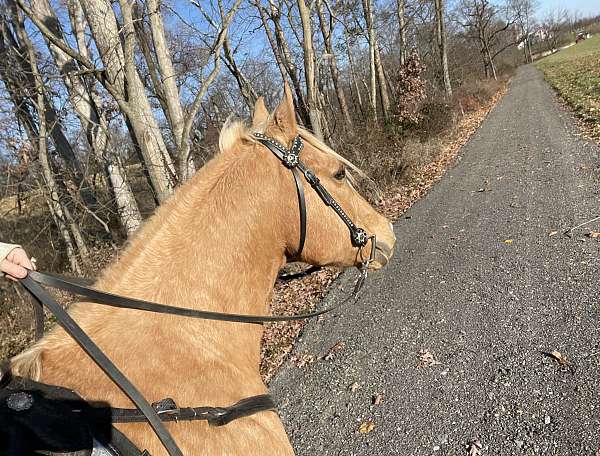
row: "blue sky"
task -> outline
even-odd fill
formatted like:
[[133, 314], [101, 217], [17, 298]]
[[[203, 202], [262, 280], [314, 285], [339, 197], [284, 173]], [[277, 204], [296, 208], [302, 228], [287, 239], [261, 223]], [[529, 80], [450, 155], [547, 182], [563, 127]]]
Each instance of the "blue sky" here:
[[600, 0], [539, 0], [539, 10], [538, 17], [543, 18], [545, 14], [551, 11], [567, 9], [571, 11], [578, 11], [583, 16], [591, 16], [600, 14]]

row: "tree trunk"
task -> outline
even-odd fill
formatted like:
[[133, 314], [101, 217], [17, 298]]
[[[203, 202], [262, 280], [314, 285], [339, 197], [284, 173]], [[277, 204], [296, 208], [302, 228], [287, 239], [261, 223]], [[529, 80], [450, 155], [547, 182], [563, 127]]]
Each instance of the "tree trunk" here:
[[377, 72], [375, 60], [376, 37], [373, 22], [373, 17], [371, 7], [371, 0], [362, 0], [363, 10], [367, 27], [367, 37], [369, 45], [369, 61], [370, 77], [369, 96], [371, 116], [375, 123], [377, 123]]
[[[274, 53], [279, 54], [280, 61], [291, 81], [296, 94], [299, 113], [302, 120], [305, 126], [314, 128], [311, 124], [311, 118], [309, 114], [308, 102], [305, 98], [300, 78], [281, 25], [281, 5], [276, 6], [273, 0], [269, 0], [270, 12], [269, 17], [274, 24], [275, 32], [275, 43], [271, 43], [271, 47], [274, 49]], [[261, 14], [261, 18], [266, 31], [270, 30], [266, 18], [266, 12], [260, 2], [260, 0], [257, 0], [256, 4]]]
[[389, 94], [387, 81], [377, 41], [375, 41], [375, 64], [377, 72], [377, 77], [379, 92], [381, 99], [382, 111], [384, 119], [387, 120], [389, 119], [390, 109], [390, 98]]
[[[60, 48], [47, 41], [48, 46], [63, 77], [69, 96], [70, 101], [78, 116], [82, 128], [85, 132], [91, 150], [96, 158], [105, 168], [109, 179], [119, 184], [114, 189], [114, 196], [121, 223], [128, 234], [133, 233], [141, 223], [141, 216], [130, 187], [125, 178], [124, 168], [114, 154], [109, 158], [106, 151], [109, 146], [108, 131], [108, 126], [105, 118], [99, 114], [98, 104], [91, 94], [81, 76], [75, 74], [79, 69], [77, 63]], [[32, 9], [56, 36], [64, 40], [56, 15], [47, 0], [35, 0], [32, 4]], [[80, 7], [76, 1], [70, 1], [68, 5], [73, 31], [75, 35], [82, 54], [87, 55], [87, 50], [85, 46], [84, 27], [82, 20]]]
[[397, 0], [397, 12], [399, 31], [398, 41], [399, 51], [399, 63], [402, 68], [405, 64], [407, 56], [407, 49], [406, 30], [407, 26], [405, 16], [405, 0]]
[[319, 105], [315, 73], [315, 58], [312, 37], [312, 29], [310, 19], [310, 12], [304, 0], [297, 0], [303, 32], [303, 43], [304, 61], [308, 108], [312, 129], [315, 135], [319, 138], [323, 139], [323, 131], [321, 123], [321, 114]]
[[346, 99], [340, 79], [339, 72], [337, 65], [337, 61], [332, 43], [333, 26], [333, 22], [331, 19], [328, 27], [327, 22], [323, 12], [321, 0], [317, 0], [316, 7], [319, 18], [320, 26], [325, 46], [325, 49], [328, 55], [330, 70], [333, 83], [340, 108], [347, 127], [352, 127], [353, 123], [351, 118]]
[[184, 125], [185, 121], [184, 112], [180, 102], [180, 97], [179, 90], [176, 83], [176, 74], [174, 69], [166, 40], [159, 0], [147, 0], [148, 11], [150, 19], [150, 26], [154, 45], [154, 49], [160, 75], [161, 90], [164, 95], [168, 110], [168, 118], [178, 154], [181, 181], [185, 181], [195, 173], [195, 166], [191, 156], [188, 142], [189, 138], [184, 137]]
[[353, 83], [356, 92], [356, 96], [355, 100], [361, 113], [364, 115], [364, 110], [360, 88], [358, 82], [355, 71], [351, 48], [348, 37], [348, 33], [344, 27], [344, 34], [348, 60], [348, 66], [352, 83], [350, 87], [352, 88]]
[[452, 97], [452, 89], [449, 75], [447, 55], [447, 44], [444, 17], [444, 0], [435, 0], [436, 26], [436, 35], [440, 58], [440, 64], [444, 89], [447, 97]]
[[137, 70], [134, 56], [135, 34], [130, 4], [125, 0], [119, 0], [123, 17], [123, 45], [122, 45], [116, 18], [110, 2], [106, 0], [80, 0], [98, 50], [106, 69], [106, 78], [115, 90], [118, 104], [127, 117], [137, 139], [145, 165], [158, 201], [163, 202], [171, 195], [176, 181], [176, 174], [173, 162], [168, 152]]

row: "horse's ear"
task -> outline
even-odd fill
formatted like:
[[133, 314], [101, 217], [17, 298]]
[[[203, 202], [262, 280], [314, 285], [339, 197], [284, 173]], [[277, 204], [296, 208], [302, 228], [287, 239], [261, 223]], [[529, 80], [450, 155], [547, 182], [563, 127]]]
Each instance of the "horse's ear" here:
[[296, 116], [293, 97], [289, 86], [287, 82], [285, 82], [284, 89], [284, 97], [275, 111], [274, 116], [274, 123], [288, 140], [294, 138], [297, 134], [297, 127]]
[[255, 103], [252, 121], [252, 126], [255, 130], [266, 127], [266, 123], [268, 119], [269, 113], [265, 105], [263, 97], [259, 97]]

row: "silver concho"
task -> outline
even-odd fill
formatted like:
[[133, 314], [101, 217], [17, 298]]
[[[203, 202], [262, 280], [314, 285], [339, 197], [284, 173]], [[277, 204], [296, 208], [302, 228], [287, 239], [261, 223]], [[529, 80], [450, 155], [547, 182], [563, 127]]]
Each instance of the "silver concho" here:
[[353, 239], [356, 246], [362, 247], [365, 246], [368, 240], [368, 236], [366, 232], [362, 229], [361, 228], [357, 228], [353, 235]]
[[292, 152], [289, 152], [284, 155], [283, 159], [286, 166], [292, 168], [296, 166], [297, 166], [299, 160], [298, 159], [298, 155]]
[[7, 405], [10, 409], [18, 412], [23, 411], [30, 409], [34, 402], [33, 398], [30, 394], [23, 392], [18, 392], [10, 395], [6, 400]]

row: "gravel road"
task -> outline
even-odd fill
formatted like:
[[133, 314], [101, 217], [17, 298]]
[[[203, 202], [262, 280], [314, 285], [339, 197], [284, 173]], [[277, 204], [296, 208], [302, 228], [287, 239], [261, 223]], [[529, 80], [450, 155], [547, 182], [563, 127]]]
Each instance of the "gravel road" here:
[[[445, 177], [395, 225], [398, 242], [394, 259], [385, 270], [371, 276], [362, 300], [308, 326], [296, 348], [296, 354], [313, 354], [321, 358], [300, 368], [288, 362], [269, 386], [278, 401], [280, 413], [298, 455], [596, 455], [600, 445], [600, 240], [584, 236], [591, 230], [600, 231], [600, 222], [576, 231], [571, 239], [561, 233], [567, 228], [600, 215], [599, 147], [579, 139], [570, 114], [561, 110], [553, 93], [534, 66], [521, 67], [503, 98], [466, 145]], [[350, 275], [344, 275], [322, 305], [341, 299], [351, 287]], [[440, 363], [418, 368], [419, 352], [429, 350]], [[544, 354], [556, 350], [569, 360], [565, 365]], [[362, 422], [373, 421], [374, 429], [365, 435], [357, 431]], [[346, 345], [327, 360], [322, 358], [340, 340]], [[373, 395], [382, 395], [382, 403], [373, 406]], [[481, 448], [468, 445], [476, 439]]]

